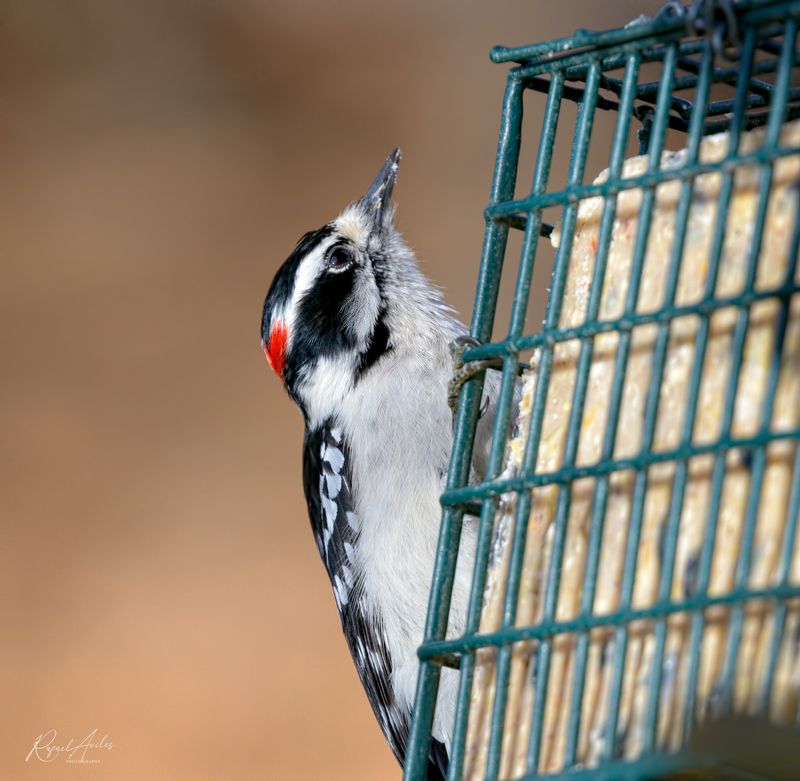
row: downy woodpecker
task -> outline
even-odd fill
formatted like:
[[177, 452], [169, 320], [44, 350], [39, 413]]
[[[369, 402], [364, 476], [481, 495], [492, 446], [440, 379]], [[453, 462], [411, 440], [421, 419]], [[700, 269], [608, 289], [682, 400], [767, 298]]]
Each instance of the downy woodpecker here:
[[[413, 254], [394, 227], [391, 197], [401, 156], [397, 149], [388, 158], [367, 193], [324, 227], [305, 234], [275, 275], [265, 301], [261, 329], [263, 353], [304, 416], [303, 483], [313, 533], [332, 585], [346, 640], [375, 715], [398, 761], [403, 762], [418, 669], [416, 650], [422, 640], [440, 517], [439, 495], [443, 489], [452, 441], [452, 415], [448, 405], [448, 386], [453, 370], [450, 344], [468, 333], [436, 288], [422, 275]], [[443, 670], [436, 710], [427, 779], [444, 779], [458, 682], [456, 671]], [[447, 636], [463, 634], [477, 531], [472, 522], [464, 525]], [[488, 372], [473, 459], [474, 474], [480, 478], [485, 461], [499, 378]]]

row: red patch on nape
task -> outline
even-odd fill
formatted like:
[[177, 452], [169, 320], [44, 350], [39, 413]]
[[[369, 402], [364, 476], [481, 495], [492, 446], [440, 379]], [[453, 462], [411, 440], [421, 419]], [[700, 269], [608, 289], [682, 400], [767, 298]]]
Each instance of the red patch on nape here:
[[283, 380], [283, 374], [285, 366], [285, 356], [288, 333], [285, 324], [281, 321], [276, 321], [271, 328], [268, 344], [264, 344], [264, 353], [270, 365], [277, 375]]

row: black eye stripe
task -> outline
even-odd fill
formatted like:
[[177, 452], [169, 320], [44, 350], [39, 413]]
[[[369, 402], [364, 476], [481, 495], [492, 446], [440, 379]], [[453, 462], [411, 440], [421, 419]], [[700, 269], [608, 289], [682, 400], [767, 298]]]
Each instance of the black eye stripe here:
[[293, 251], [280, 268], [273, 279], [266, 297], [262, 314], [262, 338], [268, 338], [269, 319], [270, 311], [279, 307], [291, 300], [296, 280], [297, 271], [303, 259], [329, 237], [333, 234], [333, 227], [328, 224], [319, 229], [306, 233], [299, 241]]
[[[351, 354], [353, 361], [353, 380], [357, 381], [392, 348], [389, 330], [385, 321], [386, 307], [384, 292], [386, 281], [386, 259], [380, 251], [362, 254], [354, 243], [336, 232], [334, 225], [330, 224], [303, 236], [288, 259], [278, 271], [268, 294], [262, 319], [262, 337], [268, 337], [271, 313], [294, 300], [296, 308], [292, 328], [292, 344], [286, 358], [283, 375], [285, 385], [290, 394], [302, 408], [298, 384], [321, 358]], [[375, 323], [358, 322], [358, 336], [352, 327], [359, 308], [365, 301], [372, 301], [377, 293], [379, 312]], [[304, 290], [297, 296], [298, 273], [306, 258], [317, 268], [306, 266], [303, 275]], [[314, 276], [313, 280], [308, 278], [309, 271]]]
[[300, 300], [295, 321], [295, 343], [308, 339], [310, 348], [313, 342], [312, 354], [331, 354], [352, 348], [352, 338], [344, 327], [344, 314], [349, 304], [355, 282], [354, 265], [352, 264], [339, 271], [322, 274]]
[[386, 321], [386, 313], [385, 308], [382, 308], [369, 339], [368, 346], [366, 350], [361, 353], [356, 371], [356, 378], [359, 378], [379, 360], [383, 356], [392, 351], [393, 347], [390, 343], [390, 333]]

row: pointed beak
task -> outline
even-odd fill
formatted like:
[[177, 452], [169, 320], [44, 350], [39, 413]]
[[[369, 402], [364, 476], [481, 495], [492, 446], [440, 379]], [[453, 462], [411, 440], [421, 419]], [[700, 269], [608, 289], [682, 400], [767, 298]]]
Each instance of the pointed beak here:
[[365, 205], [369, 213], [373, 216], [378, 227], [382, 227], [391, 212], [390, 204], [393, 190], [397, 177], [401, 155], [400, 149], [396, 148], [388, 157], [366, 194], [361, 199], [361, 203]]

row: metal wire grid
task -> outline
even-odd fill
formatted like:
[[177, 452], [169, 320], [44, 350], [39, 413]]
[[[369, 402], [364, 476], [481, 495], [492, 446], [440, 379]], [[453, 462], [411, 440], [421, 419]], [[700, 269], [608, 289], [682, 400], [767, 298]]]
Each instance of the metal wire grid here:
[[[667, 772], [684, 761], [654, 753], [667, 616], [680, 612], [691, 616], [688, 696], [684, 724], [692, 721], [705, 609], [718, 603], [732, 606], [724, 673], [724, 696], [730, 699], [745, 602], [755, 599], [771, 599], [776, 608], [768, 677], [762, 696], [768, 700], [789, 598], [800, 596], [800, 588], [788, 581], [800, 505], [800, 447], [796, 448], [791, 495], [776, 586], [755, 590], [747, 586], [767, 444], [780, 439], [800, 440], [800, 429], [770, 431], [783, 337], [791, 298], [800, 291], [796, 278], [800, 218], [794, 221], [788, 272], [777, 289], [754, 289], [774, 160], [800, 151], [778, 143], [782, 123], [800, 114], [800, 90], [793, 85], [800, 0], [752, 0], [737, 4], [741, 48], [722, 59], [710, 37], [692, 37], [674, 4], [654, 19], [605, 33], [580, 32], [568, 39], [514, 49], [495, 48], [493, 61], [519, 63], [508, 75], [471, 332], [482, 344], [465, 352], [465, 360], [501, 359], [503, 371], [486, 479], [478, 485], [468, 485], [472, 445], [482, 388], [481, 379], [468, 382], [461, 391], [437, 554], [404, 779], [423, 780], [441, 666], [461, 669], [448, 780], [461, 779], [476, 649], [497, 647], [496, 688], [485, 779], [498, 778], [512, 643], [538, 639], [535, 697], [525, 779], [537, 777], [549, 666], [554, 637], [571, 632], [577, 637], [574, 685], [571, 691], [565, 769], [575, 762], [589, 630], [603, 626], [615, 628], [613, 679], [604, 754], [598, 768], [569, 770], [569, 777], [640, 778]], [[775, 349], [758, 434], [743, 439], [730, 435], [736, 391], [751, 304], [769, 298], [781, 302]], [[629, 625], [640, 618], [653, 620], [656, 641], [642, 758], [633, 763], [618, 761], [613, 754]], [[752, 481], [734, 590], [710, 597], [708, 587], [727, 452], [735, 447], [752, 450]], [[676, 463], [657, 602], [644, 610], [630, 608], [649, 466], [664, 461]], [[560, 485], [542, 620], [532, 626], [514, 626], [532, 487]], [[652, 452], [660, 383], [672, 320], [689, 314], [699, 317], [696, 350], [679, 447]], [[681, 509], [690, 457], [712, 453], [711, 497], [695, 596], [679, 602], [669, 601]], [[635, 469], [633, 502], [618, 611], [600, 616], [592, 613], [610, 474]], [[710, 443], [693, 443], [692, 436], [711, 314], [725, 307], [737, 307], [732, 364], [719, 439]], [[695, 177], [714, 170], [723, 173], [704, 295], [697, 304], [677, 306], [675, 300]], [[736, 296], [716, 297], [715, 291], [736, 168], [756, 164], [760, 171], [759, 197], [744, 289]], [[612, 458], [633, 328], [646, 323], [658, 324], [641, 451], [635, 458]], [[582, 342], [561, 469], [538, 475], [535, 468], [555, 344], [575, 338]], [[596, 478], [581, 613], [572, 621], [554, 621], [573, 480]], [[589, 466], [574, 465], [595, 336], [603, 331], [619, 332], [615, 371], [601, 460]], [[677, 179], [681, 182], [674, 241], [662, 308], [638, 314], [636, 307], [657, 183]], [[578, 327], [558, 328], [579, 202], [593, 195], [605, 198], [586, 319]], [[624, 316], [613, 320], [597, 319], [618, 194], [634, 187], [643, 192]], [[501, 631], [478, 635], [493, 523], [500, 496], [508, 491], [518, 495]], [[538, 375], [522, 469], [516, 477], [501, 479], [520, 352], [539, 348]], [[556, 256], [543, 329], [534, 335], [523, 333], [538, 241], [553, 229], [543, 221], [543, 209], [562, 206], [562, 240]], [[464, 512], [480, 516], [475, 567], [464, 636], [444, 640]], [[530, 196], [514, 201], [522, 133], [522, 101], [525, 90], [545, 91], [547, 98]], [[490, 343], [509, 229], [524, 231], [507, 338]], [[597, 110], [617, 111], [607, 180], [600, 184], [583, 184], [590, 138]], [[548, 185], [562, 102], [577, 102], [578, 111], [566, 188], [550, 191]], [[638, 119], [641, 151], [650, 154], [645, 175], [622, 179], [622, 167], [632, 118]], [[659, 168], [668, 129], [686, 132], [687, 158], [679, 170]], [[698, 158], [702, 136], [725, 129], [731, 136], [727, 155], [721, 162], [705, 163]], [[766, 124], [764, 143], [745, 155], [738, 150], [743, 131]], [[638, 83], [643, 63], [660, 64], [658, 81]], [[713, 100], [715, 85], [735, 85], [735, 97]], [[693, 102], [675, 93], [692, 90]], [[694, 758], [694, 763], [715, 762], [712, 758]], [[608, 74], [624, 68], [622, 79]]]

